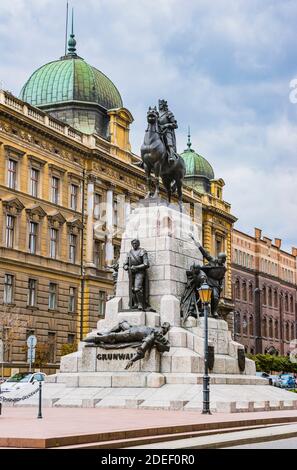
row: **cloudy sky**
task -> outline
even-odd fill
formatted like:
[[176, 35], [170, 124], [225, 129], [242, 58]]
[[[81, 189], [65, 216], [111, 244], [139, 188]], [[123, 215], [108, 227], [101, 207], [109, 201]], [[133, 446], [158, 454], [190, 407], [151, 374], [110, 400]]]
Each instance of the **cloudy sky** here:
[[[291, 0], [157, 0], [72, 0], [69, 4], [75, 7], [75, 30], [78, 54], [111, 78], [120, 91], [125, 105], [132, 113], [135, 119], [131, 129], [131, 141], [134, 153], [138, 153], [144, 134], [147, 106], [156, 104], [159, 97], [166, 98], [178, 121], [177, 139], [180, 152], [186, 147], [187, 125], [191, 126], [193, 148], [209, 160], [214, 169], [216, 177], [222, 177], [226, 183], [224, 198], [232, 204], [232, 211], [238, 217], [237, 228], [252, 233], [255, 226], [262, 228], [265, 236], [282, 238], [285, 249], [297, 244], [297, 104], [290, 101], [290, 83], [297, 75], [297, 0]], [[59, 58], [64, 53], [65, 15], [66, 0], [0, 0], [0, 35], [1, 53], [0, 80], [2, 87], [17, 95], [25, 81], [36, 68], [49, 61]]]

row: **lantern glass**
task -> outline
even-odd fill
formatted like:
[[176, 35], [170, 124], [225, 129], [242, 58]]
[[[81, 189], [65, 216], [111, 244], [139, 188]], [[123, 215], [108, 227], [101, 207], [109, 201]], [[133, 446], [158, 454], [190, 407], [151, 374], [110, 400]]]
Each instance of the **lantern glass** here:
[[199, 293], [200, 299], [203, 304], [208, 303], [210, 303], [211, 299], [212, 291], [210, 287], [209, 287], [207, 283], [203, 283], [199, 290]]

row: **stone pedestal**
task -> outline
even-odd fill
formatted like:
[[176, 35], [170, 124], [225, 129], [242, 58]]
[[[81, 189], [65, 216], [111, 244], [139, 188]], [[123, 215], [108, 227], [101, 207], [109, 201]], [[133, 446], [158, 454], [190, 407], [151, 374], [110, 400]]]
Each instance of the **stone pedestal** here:
[[[130, 213], [122, 240], [116, 297], [107, 302], [105, 318], [98, 321], [97, 330], [89, 334], [93, 335], [98, 331], [108, 330], [124, 319], [132, 325], [158, 327], [164, 322], [170, 322], [171, 328], [168, 334], [171, 346], [170, 351], [160, 354], [155, 348], [142, 360], [137, 362], [129, 369], [125, 371], [125, 366], [135, 353], [135, 349], [130, 347], [123, 349], [106, 349], [95, 347], [87, 347], [85, 342], [80, 343], [78, 352], [62, 357], [60, 372], [57, 376], [57, 382], [64, 382], [72, 387], [86, 387], [129, 388], [133, 387], [156, 388], [171, 384], [172, 386], [201, 383], [204, 370], [204, 318], [188, 318], [184, 325], [180, 321], [180, 299], [186, 283], [186, 271], [195, 262], [202, 262], [202, 256], [188, 234], [193, 233], [196, 239], [201, 240], [202, 227], [200, 219], [193, 223], [188, 214], [180, 213], [178, 209], [157, 203], [148, 207], [145, 203]], [[233, 341], [226, 321], [209, 318], [209, 343], [214, 349], [214, 365], [210, 371], [212, 383], [263, 384], [263, 380], [255, 377], [255, 363], [247, 358], [243, 372], [239, 367], [238, 351], [243, 349], [242, 345]], [[150, 302], [155, 311], [128, 311], [128, 274], [122, 267], [127, 254], [131, 248], [131, 240], [138, 238], [142, 247], [147, 250], [150, 262], [148, 273], [150, 288]], [[172, 400], [176, 399], [173, 392]]]

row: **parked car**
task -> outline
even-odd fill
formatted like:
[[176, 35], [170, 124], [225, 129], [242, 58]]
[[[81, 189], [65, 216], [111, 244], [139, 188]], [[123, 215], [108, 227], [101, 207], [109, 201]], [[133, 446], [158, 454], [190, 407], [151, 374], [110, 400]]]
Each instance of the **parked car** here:
[[0, 393], [4, 393], [9, 392], [16, 390], [22, 389], [30, 384], [35, 384], [41, 381], [45, 381], [46, 374], [41, 372], [31, 373], [25, 372], [21, 372], [13, 375], [0, 385]]
[[295, 389], [296, 387], [296, 382], [294, 376], [293, 376], [289, 374], [281, 374], [277, 377], [276, 386], [282, 388]]
[[256, 375], [263, 378], [267, 379], [269, 381], [269, 385], [275, 385], [276, 383], [277, 376], [268, 374], [269, 373], [263, 372], [256, 372]]

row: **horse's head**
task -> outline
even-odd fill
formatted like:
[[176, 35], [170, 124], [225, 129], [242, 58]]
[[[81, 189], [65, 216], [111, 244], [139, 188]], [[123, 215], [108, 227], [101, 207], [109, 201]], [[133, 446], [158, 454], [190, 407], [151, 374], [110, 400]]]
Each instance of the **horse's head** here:
[[159, 114], [156, 107], [153, 108], [149, 107], [149, 109], [147, 113], [147, 122], [150, 124], [155, 124], [153, 123], [157, 122]]

